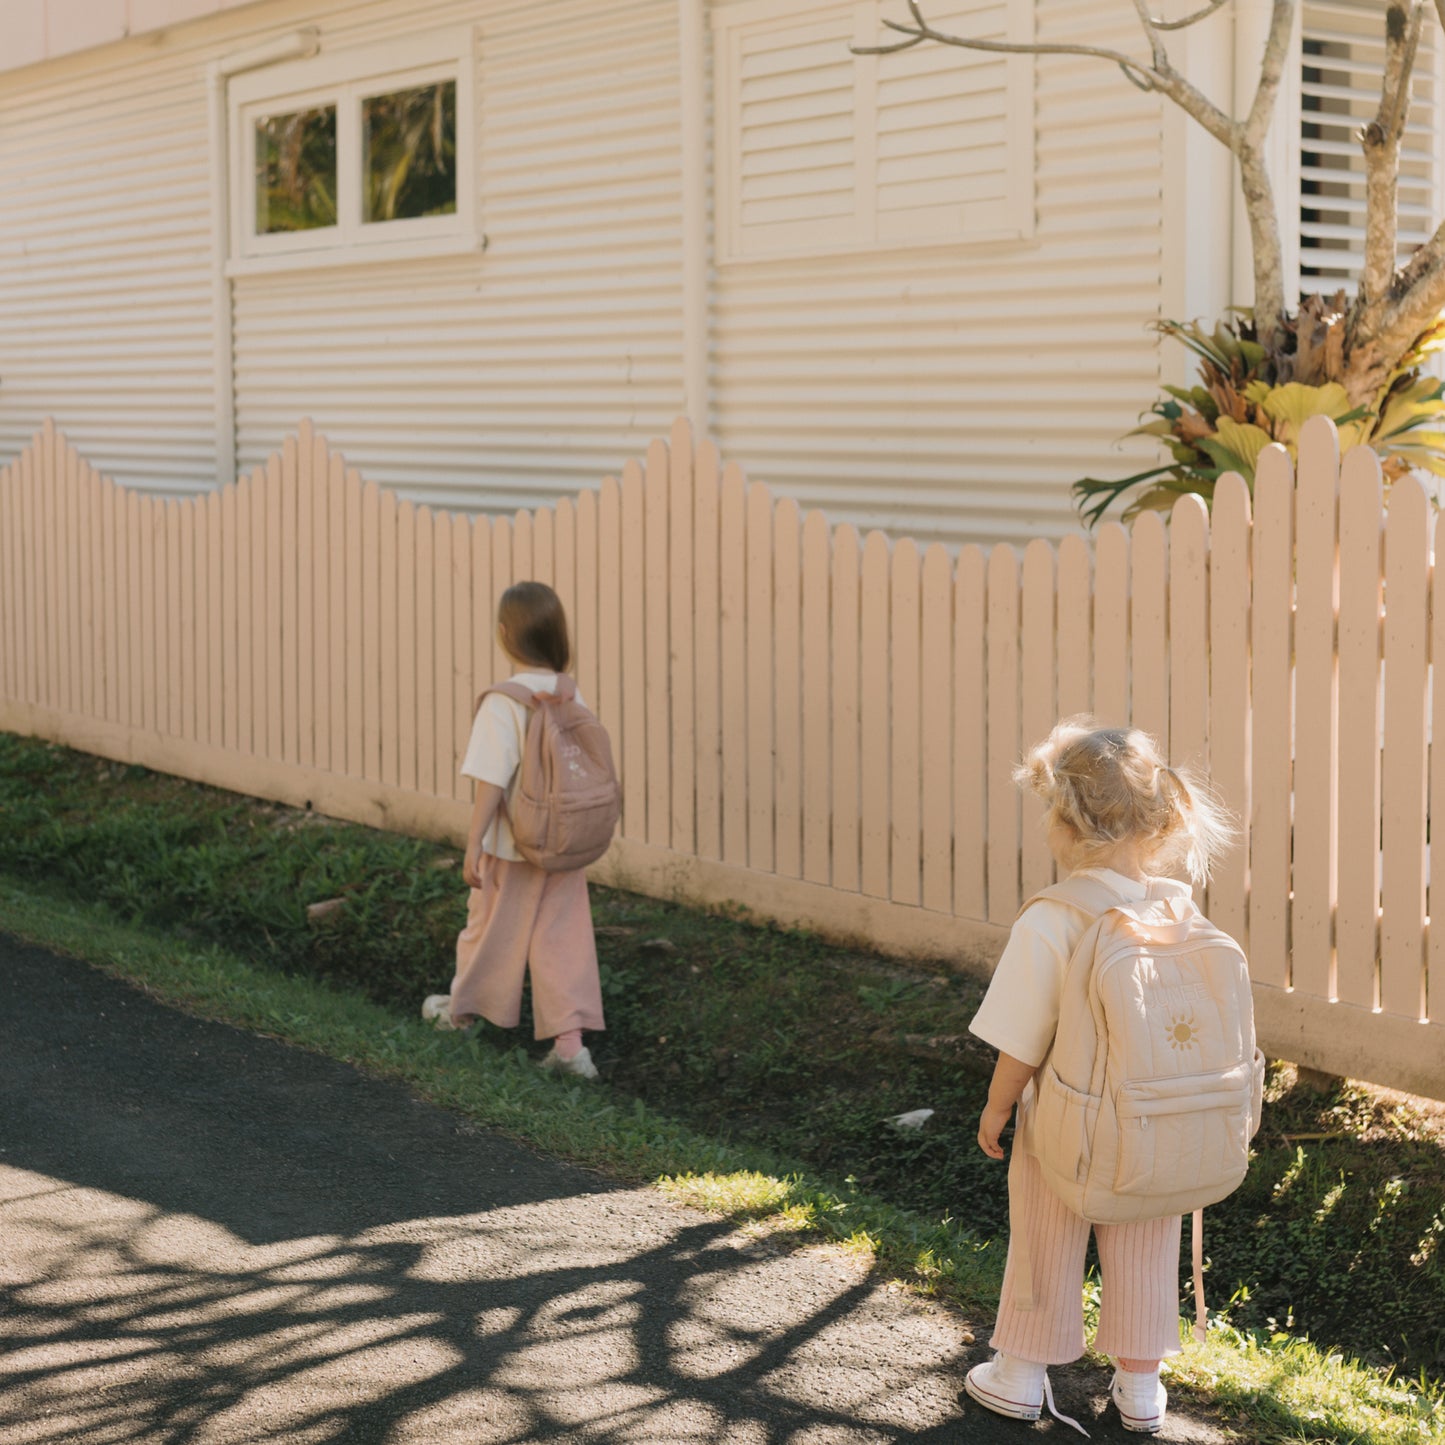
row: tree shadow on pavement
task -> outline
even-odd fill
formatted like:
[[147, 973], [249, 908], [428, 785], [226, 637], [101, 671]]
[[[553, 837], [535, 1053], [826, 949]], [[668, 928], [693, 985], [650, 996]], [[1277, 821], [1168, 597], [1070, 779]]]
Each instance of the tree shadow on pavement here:
[[100, 1441], [179, 1445], [231, 1442], [836, 1441], [957, 1438], [960, 1329], [945, 1317], [897, 1298], [841, 1255], [772, 1251], [734, 1226], [669, 1207], [650, 1190], [617, 1188], [483, 1131], [339, 1064], [163, 1008], [81, 965], [0, 941], [0, 1090], [0, 1438], [13, 1445]]

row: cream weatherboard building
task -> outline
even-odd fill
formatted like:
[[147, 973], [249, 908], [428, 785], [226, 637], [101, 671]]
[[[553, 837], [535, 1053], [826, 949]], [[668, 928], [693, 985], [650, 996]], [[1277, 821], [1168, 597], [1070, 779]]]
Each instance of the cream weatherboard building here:
[[[1093, 59], [988, 55], [926, 46], [886, 59], [853, 56], [849, 44], [877, 40], [899, 0], [48, 0], [3, 0], [0, 20], [0, 464], [16, 455], [48, 416], [108, 475], [156, 493], [192, 493], [230, 480], [266, 457], [306, 415], [371, 479], [437, 507], [504, 512], [590, 487], [684, 412], [757, 476], [835, 519], [952, 543], [1062, 535], [1077, 527], [1066, 489], [1076, 476], [1136, 471], [1155, 454], [1147, 442], [1117, 443], [1164, 381], [1183, 380], [1187, 360], [1148, 330], [1154, 317], [1216, 316], [1249, 285], [1227, 157], [1177, 112]], [[1368, 109], [1384, 5], [1333, 0], [1305, 6], [1275, 144], [1293, 258], [1306, 288], [1347, 267], [1363, 204], [1350, 129]], [[376, 106], [390, 96], [446, 103], [447, 201], [368, 216], [378, 176]], [[1010, 5], [936, 0], [935, 24], [995, 38], [1137, 46], [1133, 8], [1070, 0]], [[1223, 100], [1250, 85], [1269, 5], [1242, 0], [1175, 40], [1176, 63]], [[1438, 214], [1436, 53], [1421, 68], [1403, 204], [1407, 232]], [[324, 146], [327, 196], [299, 227], [271, 214], [257, 170], [286, 165], [289, 135], [294, 186]]]

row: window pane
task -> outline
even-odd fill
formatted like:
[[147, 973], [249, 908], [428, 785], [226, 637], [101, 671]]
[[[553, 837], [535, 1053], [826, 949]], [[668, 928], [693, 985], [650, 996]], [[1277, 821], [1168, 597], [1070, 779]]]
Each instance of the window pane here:
[[366, 98], [363, 103], [364, 222], [375, 222], [449, 214], [456, 212], [456, 81], [446, 81]]
[[332, 105], [263, 118], [256, 123], [257, 234], [300, 231], [333, 226], [337, 223], [337, 143], [336, 106]]

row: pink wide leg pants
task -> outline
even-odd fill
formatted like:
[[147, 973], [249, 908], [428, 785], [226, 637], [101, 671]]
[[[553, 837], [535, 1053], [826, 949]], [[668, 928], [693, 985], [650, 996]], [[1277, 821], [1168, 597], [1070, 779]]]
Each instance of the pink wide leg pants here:
[[1137, 1360], [1161, 1358], [1180, 1351], [1178, 1298], [1181, 1219], [1177, 1216], [1121, 1225], [1093, 1225], [1068, 1210], [1047, 1187], [1037, 1161], [1015, 1138], [1009, 1170], [1010, 1240], [998, 1320], [991, 1342], [995, 1349], [1028, 1361], [1051, 1365], [1072, 1362], [1086, 1349], [1081, 1295], [1089, 1230], [1095, 1232], [1101, 1268], [1101, 1309], [1095, 1349], [1103, 1354]]
[[483, 855], [482, 886], [470, 891], [467, 922], [457, 939], [456, 971], [451, 988], [451, 1016], [460, 1025], [479, 1015], [499, 1027], [515, 1027], [519, 1021], [524, 978], [530, 965], [535, 1036], [543, 1040], [574, 1029], [597, 1030], [605, 1029], [595, 940], [584, 871], [547, 873], [527, 863]]

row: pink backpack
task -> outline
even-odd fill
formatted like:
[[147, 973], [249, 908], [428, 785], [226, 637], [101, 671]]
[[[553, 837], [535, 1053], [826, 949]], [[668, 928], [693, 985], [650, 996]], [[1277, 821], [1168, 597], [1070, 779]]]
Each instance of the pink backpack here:
[[477, 708], [489, 693], [501, 693], [531, 710], [515, 794], [506, 809], [518, 853], [528, 862], [548, 873], [586, 868], [608, 850], [620, 816], [621, 795], [608, 734], [594, 714], [576, 699], [576, 683], [569, 675], [558, 674], [556, 693], [537, 692], [512, 681], [495, 685], [478, 696]]

